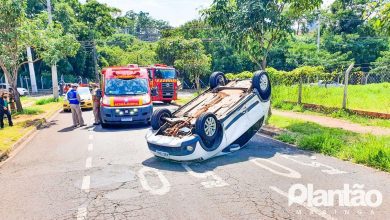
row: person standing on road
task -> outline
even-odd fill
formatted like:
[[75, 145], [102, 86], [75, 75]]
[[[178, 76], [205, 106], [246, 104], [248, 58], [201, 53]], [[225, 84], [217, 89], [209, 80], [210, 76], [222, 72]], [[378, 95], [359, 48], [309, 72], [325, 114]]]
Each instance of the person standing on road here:
[[96, 83], [92, 84], [93, 89], [92, 93], [93, 105], [93, 110], [95, 121], [94, 125], [99, 125], [100, 123], [100, 105], [101, 95], [101, 91]]
[[4, 118], [4, 114], [7, 115], [9, 126], [13, 126], [13, 124], [11, 114], [8, 107], [8, 102], [4, 94], [0, 94], [0, 128], [4, 128], [4, 124], [3, 120]]
[[67, 98], [69, 102], [72, 114], [73, 123], [74, 127], [82, 126], [86, 126], [84, 123], [83, 116], [82, 118], [82, 113], [80, 105], [80, 99], [81, 101], [78, 91], [77, 93], [78, 84], [73, 84], [71, 89], [67, 94]]

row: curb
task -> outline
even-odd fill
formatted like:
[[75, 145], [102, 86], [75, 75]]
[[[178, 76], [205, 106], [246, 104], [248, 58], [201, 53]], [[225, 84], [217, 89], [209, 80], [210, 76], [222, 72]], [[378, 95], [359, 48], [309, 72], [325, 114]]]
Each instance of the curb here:
[[261, 130], [257, 133], [259, 133], [272, 137], [276, 136], [282, 133], [283, 131], [283, 130], [278, 128], [266, 125], [261, 128]]
[[182, 105], [178, 104], [175, 102], [171, 102], [170, 104], [175, 106], [178, 107], [182, 107]]
[[2, 152], [0, 152], [0, 166], [9, 158], [9, 154], [15, 150], [19, 147], [28, 139], [34, 134], [38, 131], [39, 128], [48, 121], [50, 121], [58, 115], [62, 110], [63, 109], [59, 109], [59, 110], [54, 111], [47, 114], [42, 118], [41, 119], [40, 121], [33, 125], [33, 129], [24, 135], [6, 151]]

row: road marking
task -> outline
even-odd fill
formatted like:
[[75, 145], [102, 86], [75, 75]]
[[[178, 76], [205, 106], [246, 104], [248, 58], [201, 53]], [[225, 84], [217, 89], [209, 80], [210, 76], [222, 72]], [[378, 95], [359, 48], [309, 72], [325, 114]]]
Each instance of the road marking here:
[[88, 157], [86, 160], [86, 166], [85, 164], [86, 168], [87, 169], [88, 169], [92, 167], [92, 157]]
[[92, 134], [90, 135], [89, 136], [89, 140], [93, 140], [94, 136]]
[[[169, 182], [165, 176], [164, 177], [163, 173], [156, 169], [151, 168], [147, 167], [143, 167], [142, 169], [138, 171], [138, 176], [140, 180], [141, 184], [144, 189], [145, 190], [154, 195], [164, 195], [170, 191], [170, 188], [171, 186]], [[145, 173], [147, 173], [148, 172], [152, 172], [156, 173], [160, 180], [162, 184], [162, 185], [160, 188], [156, 189], [157, 188], [152, 188], [147, 181], [146, 176], [145, 178]]]
[[[295, 203], [301, 205], [307, 209], [312, 213], [314, 213], [325, 219], [330, 220], [336, 220], [332, 216], [326, 213], [326, 211], [324, 211], [315, 207], [307, 206], [309, 205], [305, 202], [301, 203]], [[274, 186], [270, 186], [270, 190], [271, 189], [281, 195], [289, 199], [289, 197], [287, 193], [278, 188]]]
[[312, 163], [306, 163], [302, 161], [294, 159], [295, 158], [297, 158], [297, 156], [283, 155], [281, 155], [281, 156], [298, 164], [305, 166], [313, 167], [315, 168], [322, 167], [329, 168], [327, 169], [321, 169], [321, 172], [327, 173], [327, 174], [331, 175], [340, 174], [344, 174], [348, 172], [342, 171], [340, 170], [335, 168], [328, 165], [313, 161], [310, 162]]
[[182, 165], [187, 171], [191, 176], [196, 177], [194, 178], [206, 179], [210, 177], [214, 179], [215, 180], [205, 181], [200, 183], [206, 188], [208, 188], [221, 187], [227, 186], [230, 185], [221, 178], [212, 171], [208, 171], [204, 173], [199, 173], [195, 172], [186, 164], [182, 164]]
[[81, 189], [88, 193], [90, 189], [90, 176], [84, 176], [83, 178], [82, 185]]
[[93, 151], [93, 144], [89, 144], [88, 147], [88, 151], [91, 151], [89, 152]]
[[[294, 178], [297, 179], [301, 178], [301, 174], [298, 172], [280, 164], [271, 160], [259, 158], [254, 159], [249, 160], [258, 166], [271, 172], [278, 175], [290, 178]], [[277, 171], [271, 168], [264, 164], [260, 163], [260, 161], [265, 162], [266, 162], [275, 166], [283, 169], [287, 171], [287, 173]]]
[[77, 216], [77, 220], [86, 220], [87, 218], [87, 208], [85, 207], [82, 207], [78, 208]]

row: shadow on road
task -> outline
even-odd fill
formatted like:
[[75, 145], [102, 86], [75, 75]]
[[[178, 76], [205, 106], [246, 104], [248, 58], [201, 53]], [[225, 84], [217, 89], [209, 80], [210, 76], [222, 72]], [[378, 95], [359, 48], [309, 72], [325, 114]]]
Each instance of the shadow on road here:
[[[151, 126], [144, 124], [134, 124], [130, 125], [111, 125], [107, 128], [102, 128], [101, 125], [94, 126], [90, 126], [93, 127], [93, 131], [98, 132], [109, 132], [122, 131], [126, 131], [143, 130], [148, 128]], [[84, 128], [87, 129], [91, 127], [89, 127]]]
[[70, 132], [76, 129], [74, 126], [69, 126], [71, 127], [67, 127], [60, 130], [58, 132], [62, 133], [66, 132]]
[[152, 157], [142, 162], [143, 165], [149, 167], [162, 170], [176, 171], [181, 172], [187, 172], [181, 165], [182, 163], [185, 164], [195, 165], [196, 170], [194, 171], [201, 173], [214, 170], [217, 167], [221, 167], [226, 165], [235, 164], [248, 161], [252, 159], [261, 158], [266, 159], [274, 157], [277, 154], [300, 155], [306, 155], [311, 156], [310, 152], [300, 150], [290, 145], [279, 142], [267, 137], [256, 135], [252, 139], [245, 147], [240, 150], [230, 153], [212, 158], [205, 161], [188, 163], [184, 162], [178, 162]]
[[54, 125], [57, 125], [58, 120], [51, 120], [53, 121], [46, 122], [42, 124], [42, 125], [38, 127], [38, 130], [41, 130], [49, 128]]

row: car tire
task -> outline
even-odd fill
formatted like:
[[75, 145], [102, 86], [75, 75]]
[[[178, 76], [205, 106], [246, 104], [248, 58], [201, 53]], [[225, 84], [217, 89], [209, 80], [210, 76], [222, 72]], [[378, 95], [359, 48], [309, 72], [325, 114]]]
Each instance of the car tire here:
[[219, 134], [221, 125], [217, 118], [213, 113], [205, 112], [200, 115], [196, 121], [195, 126], [195, 130], [198, 135], [205, 141], [211, 143], [215, 141]]
[[258, 71], [256, 72], [255, 72], [253, 77], [252, 80], [252, 84], [253, 88], [255, 88], [259, 94], [262, 100], [263, 101], [267, 101], [270, 99], [271, 95], [271, 85], [270, 80], [268, 74], [264, 71]]
[[101, 127], [105, 129], [106, 129], [110, 127], [109, 124], [101, 122]]
[[161, 108], [163, 109], [158, 109], [153, 112], [152, 114], [151, 121], [151, 125], [153, 130], [157, 130], [161, 128], [160, 127], [164, 125], [165, 123], [163, 120], [164, 117], [172, 117], [172, 115], [171, 111], [165, 108]]
[[223, 72], [216, 72], [212, 73], [209, 79], [209, 84], [211, 89], [213, 89], [219, 86], [225, 86], [228, 82], [228, 81], [225, 76]]

